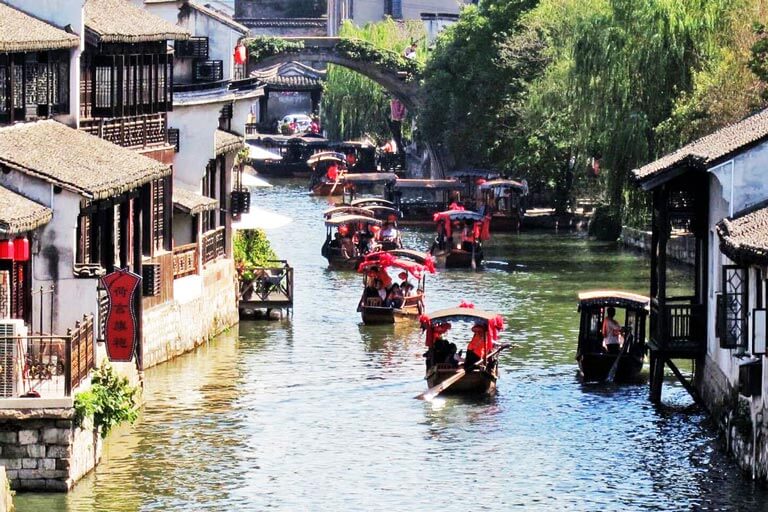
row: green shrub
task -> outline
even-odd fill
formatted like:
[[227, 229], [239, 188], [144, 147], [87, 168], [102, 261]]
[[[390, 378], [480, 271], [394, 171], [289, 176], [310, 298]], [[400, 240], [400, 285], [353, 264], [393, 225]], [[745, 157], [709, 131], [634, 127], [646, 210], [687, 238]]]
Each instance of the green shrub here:
[[101, 437], [105, 438], [114, 427], [126, 421], [133, 423], [138, 416], [138, 406], [136, 397], [138, 389], [134, 386], [130, 385], [127, 378], [118, 376], [111, 365], [105, 362], [102, 366], [93, 373], [89, 390], [76, 394], [74, 402], [75, 414], [75, 424], [80, 427], [85, 419], [89, 417], [93, 419], [94, 426], [100, 431]]
[[245, 280], [249, 280], [253, 279], [253, 272], [254, 268], [269, 266], [269, 260], [277, 260], [277, 256], [272, 248], [270, 243], [263, 230], [258, 229], [236, 230], [233, 240], [233, 252], [237, 271], [241, 278]]
[[259, 61], [268, 57], [283, 53], [296, 53], [305, 47], [302, 41], [288, 41], [282, 38], [267, 36], [256, 36], [246, 42], [252, 61]]
[[593, 216], [589, 224], [588, 234], [602, 241], [616, 241], [621, 234], [622, 224], [620, 215], [616, 213], [613, 209], [606, 205], [601, 205], [596, 208]]

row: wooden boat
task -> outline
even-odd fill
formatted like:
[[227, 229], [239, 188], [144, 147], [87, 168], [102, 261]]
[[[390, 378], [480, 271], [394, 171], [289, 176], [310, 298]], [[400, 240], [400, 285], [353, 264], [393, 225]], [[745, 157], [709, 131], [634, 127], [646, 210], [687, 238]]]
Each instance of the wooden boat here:
[[[650, 298], [637, 294], [613, 290], [579, 292], [578, 299], [579, 303], [580, 321], [576, 358], [583, 381], [588, 382], [605, 382], [618, 357], [618, 362], [615, 372], [615, 380], [625, 382], [635, 380], [643, 366], [645, 351], [646, 321], [649, 311]], [[622, 330], [624, 340], [619, 353], [608, 353], [603, 346], [603, 338], [602, 327], [608, 307], [617, 310], [616, 317], [617, 322], [623, 316], [624, 320]]]
[[452, 202], [460, 202], [464, 184], [456, 180], [398, 179], [394, 186], [394, 202], [402, 213], [401, 224], [406, 225], [430, 225], [433, 221], [433, 214], [447, 210]]
[[313, 155], [307, 160], [307, 164], [311, 167], [313, 171], [310, 182], [311, 195], [319, 196], [343, 195], [343, 187], [342, 183], [346, 172], [346, 163], [344, 155], [336, 152], [322, 152]]
[[327, 151], [332, 143], [321, 137], [308, 134], [284, 136], [280, 135], [261, 135], [254, 137], [248, 137], [248, 142], [262, 148], [280, 155], [283, 158], [276, 160], [254, 160], [250, 163], [260, 175], [280, 177], [284, 178], [293, 177], [309, 178], [313, 171], [307, 163], [307, 159], [317, 152]]
[[[397, 175], [393, 173], [377, 172], [371, 172], [369, 173], [349, 173], [344, 176], [343, 182], [344, 188], [343, 203], [355, 206], [370, 206], [374, 204], [385, 206], [394, 207], [395, 205], [387, 199], [392, 196], [392, 190], [397, 179]], [[358, 202], [362, 199], [370, 199], [382, 201], [386, 201], [386, 203], [364, 203]]]
[[381, 227], [382, 221], [371, 216], [347, 214], [332, 215], [325, 219], [327, 235], [320, 253], [328, 260], [330, 268], [344, 270], [355, 270], [364, 257], [370, 250], [369, 240], [373, 239], [375, 235], [374, 227]]
[[437, 227], [437, 235], [430, 251], [435, 260], [438, 267], [451, 268], [474, 268], [481, 265], [483, 259], [482, 242], [490, 238], [487, 218], [476, 212], [455, 209], [437, 213], [433, 217]]
[[484, 207], [484, 212], [490, 215], [490, 228], [495, 232], [519, 232], [525, 212], [523, 201], [528, 192], [528, 187], [525, 180], [519, 181], [504, 179], [497, 179], [482, 183], [478, 187], [482, 198], [476, 206], [478, 210]]
[[346, 155], [348, 171], [351, 173], [359, 173], [376, 172], [377, 168], [376, 159], [376, 146], [366, 141], [345, 141], [332, 144], [332, 148], [336, 151]]
[[[422, 328], [426, 330], [427, 366], [425, 379], [431, 389], [447, 380], [457, 377], [463, 371], [463, 376], [441, 392], [446, 394], [457, 393], [480, 394], [491, 394], [495, 392], [498, 378], [498, 357], [501, 351], [510, 346], [505, 344], [494, 346], [498, 338], [498, 332], [503, 329], [503, 319], [499, 314], [476, 309], [464, 303], [461, 307], [441, 310], [429, 314], [421, 318]], [[439, 351], [441, 333], [460, 323], [471, 323], [476, 334], [484, 339], [485, 355], [467, 369], [465, 359], [441, 360], [446, 354]], [[452, 350], [446, 353], [450, 359]]]
[[501, 174], [495, 170], [476, 168], [465, 168], [447, 172], [447, 177], [458, 181], [463, 185], [462, 194], [462, 199], [461, 204], [466, 208], [475, 208], [478, 195], [478, 189], [479, 185], [489, 180], [494, 180], [500, 178]]
[[[359, 265], [358, 272], [365, 275], [363, 280], [364, 290], [358, 305], [357, 311], [361, 313], [362, 320], [366, 325], [375, 324], [387, 324], [417, 320], [424, 311], [425, 281], [427, 271], [434, 274], [435, 270], [430, 254], [406, 250], [396, 251], [382, 251], [368, 254]], [[388, 277], [387, 272], [391, 269], [399, 269], [418, 282], [414, 294], [405, 296], [402, 305], [398, 307], [390, 306], [378, 296], [369, 296], [366, 292], [374, 285], [373, 281]]]

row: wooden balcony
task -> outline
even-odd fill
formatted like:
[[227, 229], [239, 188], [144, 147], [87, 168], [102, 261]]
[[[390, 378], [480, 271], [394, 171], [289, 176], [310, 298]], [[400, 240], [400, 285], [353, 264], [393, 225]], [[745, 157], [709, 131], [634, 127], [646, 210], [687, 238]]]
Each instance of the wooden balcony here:
[[178, 279], [186, 276], [193, 275], [198, 273], [198, 242], [174, 247], [173, 252], [173, 269], [174, 279]]
[[159, 275], [159, 289], [157, 295], [143, 296], [143, 308], [148, 309], [173, 299], [173, 253], [166, 252], [144, 260], [142, 264], [157, 264]]
[[109, 141], [120, 146], [133, 149], [141, 149], [169, 144], [166, 113], [149, 114], [112, 118], [82, 119], [80, 123], [81, 130]]
[[204, 265], [220, 257], [226, 256], [225, 226], [224, 228], [223, 226], [204, 233], [202, 239], [202, 261]]
[[705, 353], [707, 340], [706, 331], [706, 304], [693, 304], [693, 299], [689, 297], [668, 298], [663, 307], [654, 299], [651, 305], [651, 330], [650, 345], [651, 349], [667, 353], [671, 357], [678, 357], [682, 358], [695, 357]]

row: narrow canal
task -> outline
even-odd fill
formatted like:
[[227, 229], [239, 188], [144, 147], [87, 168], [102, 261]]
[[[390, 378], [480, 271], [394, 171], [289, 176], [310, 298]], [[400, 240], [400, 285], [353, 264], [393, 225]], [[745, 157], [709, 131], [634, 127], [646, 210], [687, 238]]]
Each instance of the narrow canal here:
[[[615, 286], [645, 293], [649, 267], [642, 255], [568, 234], [531, 234], [496, 236], [486, 250], [488, 262], [482, 272], [445, 271], [428, 279], [428, 310], [451, 306], [465, 300], [504, 314], [508, 327], [501, 339], [520, 345], [503, 356], [498, 396], [480, 401], [450, 398], [427, 403], [412, 398], [425, 389], [421, 334], [416, 326], [363, 327], [355, 310], [362, 280], [354, 273], [329, 272], [319, 250], [325, 235], [320, 216], [328, 202], [308, 197], [302, 184], [286, 183], [255, 192], [254, 204], [294, 217], [289, 227], [268, 233], [278, 253], [296, 266], [296, 309], [292, 322], [246, 322], [197, 351], [147, 372], [146, 406], [135, 426], [122, 428], [107, 441], [103, 463], [68, 495], [22, 494], [15, 498], [19, 512], [65, 511], [320, 510], [412, 511], [523, 510], [613, 511], [644, 510], [768, 510], [768, 493], [745, 479], [719, 449], [710, 424], [678, 385], [665, 384], [664, 407], [653, 407], [647, 402], [648, 386], [608, 387], [579, 384], [573, 359], [578, 323], [575, 307], [577, 290]], [[408, 247], [427, 247], [429, 232], [406, 234]]]

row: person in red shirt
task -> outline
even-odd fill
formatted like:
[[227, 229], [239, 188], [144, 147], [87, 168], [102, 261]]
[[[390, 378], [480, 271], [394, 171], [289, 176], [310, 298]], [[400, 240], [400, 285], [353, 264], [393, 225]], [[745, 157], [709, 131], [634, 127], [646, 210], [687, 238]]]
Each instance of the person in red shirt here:
[[487, 355], [489, 351], [491, 343], [488, 339], [486, 327], [476, 323], [472, 328], [473, 336], [467, 348], [464, 365], [467, 371], [471, 371], [475, 364], [479, 361], [483, 360]]

